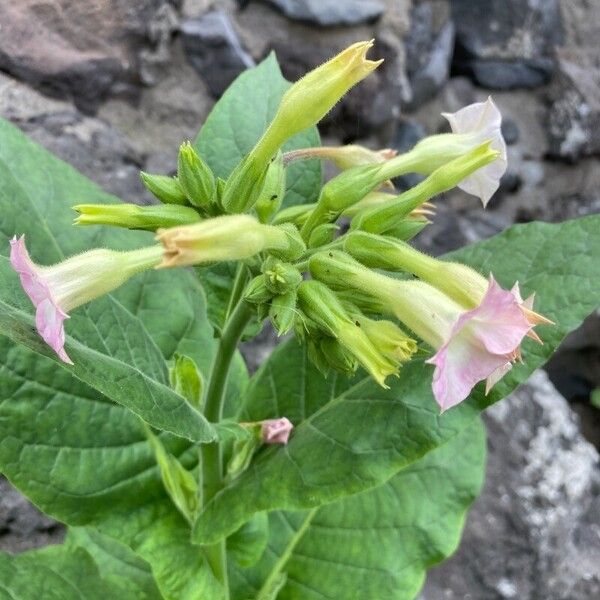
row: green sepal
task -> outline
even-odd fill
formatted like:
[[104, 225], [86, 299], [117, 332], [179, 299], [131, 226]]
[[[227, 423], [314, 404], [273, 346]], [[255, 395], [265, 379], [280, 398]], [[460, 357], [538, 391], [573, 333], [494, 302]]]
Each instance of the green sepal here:
[[332, 242], [339, 228], [336, 224], [329, 223], [318, 225], [312, 232], [309, 237], [308, 244], [307, 243], [308, 248], [318, 248]]
[[274, 257], [268, 257], [263, 264], [262, 270], [265, 277], [265, 286], [274, 294], [283, 294], [295, 289], [299, 286], [303, 279], [301, 272], [296, 267], [289, 263], [280, 260]]
[[271, 303], [269, 311], [269, 316], [272, 324], [280, 336], [287, 334], [293, 328], [297, 312], [297, 291], [293, 289], [284, 294], [279, 295], [274, 297]]
[[286, 186], [286, 171], [283, 162], [283, 157], [281, 151], [271, 162], [268, 167], [264, 184], [259, 197], [254, 207], [260, 221], [264, 223], [268, 223], [274, 214], [279, 210], [285, 194]]
[[186, 195], [177, 178], [168, 176], [151, 174], [141, 171], [140, 176], [141, 180], [146, 189], [152, 193], [157, 199], [166, 204], [172, 204], [183, 205], [187, 204], [187, 200]]
[[216, 193], [216, 187], [214, 175], [209, 167], [201, 158], [189, 142], [185, 142], [180, 146], [178, 158], [178, 178], [181, 186], [190, 203], [197, 207], [205, 207], [209, 205], [214, 201]]

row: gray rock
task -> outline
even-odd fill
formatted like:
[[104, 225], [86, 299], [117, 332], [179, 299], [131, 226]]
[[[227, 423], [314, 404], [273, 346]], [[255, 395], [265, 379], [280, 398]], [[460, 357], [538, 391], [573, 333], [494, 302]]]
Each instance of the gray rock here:
[[422, 594], [422, 600], [511, 600], [587, 600], [600, 597], [600, 479], [598, 452], [581, 435], [576, 418], [565, 400], [557, 392], [543, 372], [539, 371], [514, 394], [486, 412], [485, 418], [488, 429], [488, 449], [487, 480], [482, 494], [470, 512], [460, 549], [449, 561], [431, 571]]
[[[399, 122], [393, 139], [390, 146], [400, 154], [408, 151], [414, 147], [417, 143], [427, 135], [425, 128], [419, 123], [415, 121], [403, 120]], [[398, 191], [403, 191], [415, 186], [425, 178], [421, 175], [416, 173], [408, 173], [405, 175], [394, 178], [393, 182]]]
[[478, 2], [471, 0], [451, 0], [453, 17], [457, 33], [453, 67], [456, 72], [469, 75], [480, 85], [494, 89], [506, 89], [535, 87], [547, 83], [554, 70], [554, 48], [563, 38], [559, 0], [491, 0], [487, 2]]
[[127, 81], [136, 78], [137, 52], [145, 40], [147, 23], [153, 14], [164, 4], [166, 0], [143, 0], [133, 3], [123, 0], [90, 0], [86, 2], [75, 0], [21, 0], [17, 2], [0, 4], [0, 21], [2, 28], [0, 39], [0, 69], [13, 75], [57, 97], [72, 98], [79, 108], [86, 112], [93, 112], [117, 82]]
[[427, 0], [416, 3], [413, 7], [411, 13], [411, 27], [405, 40], [407, 71], [411, 86], [412, 96], [407, 108], [419, 106], [434, 96], [441, 89], [448, 79], [454, 46], [455, 29], [453, 23], [449, 20], [450, 14], [448, 2], [444, 0]]
[[213, 96], [219, 97], [233, 80], [246, 68], [254, 66], [254, 60], [243, 48], [230, 20], [226, 13], [218, 10], [209, 12], [196, 19], [190, 19], [181, 23], [180, 30], [182, 37], [184, 50], [190, 63], [203, 78]]
[[509, 118], [503, 118], [501, 128], [502, 135], [507, 145], [513, 145], [517, 143], [519, 139], [519, 129], [517, 123], [513, 119]]
[[549, 155], [573, 161], [583, 156], [600, 153], [600, 52], [597, 48], [579, 49], [561, 52], [559, 56], [559, 75], [552, 94], [552, 102], [549, 110], [547, 127], [549, 147]]
[[[0, 73], [0, 116], [13, 122], [18, 126], [30, 137], [95, 181], [108, 191], [127, 201], [139, 200], [143, 189], [139, 181], [139, 171], [142, 164], [142, 159], [119, 132], [102, 120], [83, 115], [69, 103], [47, 98], [23, 84]], [[73, 197], [73, 204], [77, 204], [77, 199]]]
[[342, 26], [355, 25], [375, 20], [383, 14], [385, 7], [379, 0], [333, 0], [265, 0], [270, 4], [278, 9], [289, 18], [326, 27], [331, 26]]

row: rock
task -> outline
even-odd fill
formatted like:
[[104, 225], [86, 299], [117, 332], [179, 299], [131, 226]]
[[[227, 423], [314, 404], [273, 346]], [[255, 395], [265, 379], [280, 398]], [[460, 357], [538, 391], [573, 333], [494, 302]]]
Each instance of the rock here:
[[559, 0], [491, 0], [487, 2], [475, 2], [471, 0], [451, 0], [453, 20], [456, 26], [456, 51], [454, 57], [453, 68], [456, 72], [469, 75], [480, 85], [494, 89], [506, 89], [535, 87], [548, 82], [554, 70], [554, 48], [563, 38]]
[[600, 153], [600, 51], [596, 48], [567, 50], [559, 53], [559, 76], [552, 94], [552, 101], [549, 109], [547, 130], [550, 156], [575, 161], [581, 157]]
[[77, 0], [22, 0], [0, 5], [0, 21], [2, 28], [0, 39], [0, 69], [13, 75], [57, 97], [72, 98], [80, 110], [92, 113], [118, 82], [136, 78], [136, 52], [144, 42], [148, 22], [158, 9], [165, 4], [165, 0], [143, 0], [133, 3], [123, 0], [90, 0], [82, 3]]
[[411, 86], [412, 96], [407, 108], [419, 106], [434, 96], [441, 89], [448, 79], [454, 44], [454, 26], [450, 19], [449, 3], [445, 0], [426, 0], [414, 4], [411, 13], [411, 27], [405, 40], [407, 72]]
[[219, 97], [233, 80], [245, 69], [255, 64], [251, 56], [244, 50], [229, 18], [225, 12], [217, 10], [206, 13], [198, 18], [187, 20], [181, 23], [180, 28], [184, 49], [188, 59], [197, 72], [204, 78], [211, 93], [215, 97]]
[[61, 542], [64, 536], [64, 526], [47, 517], [40, 512], [25, 498], [11, 486], [7, 480], [0, 476], [0, 551], [15, 553]]
[[265, 0], [271, 5], [278, 9], [288, 18], [325, 27], [336, 26], [350, 26], [373, 21], [377, 19], [383, 14], [385, 7], [379, 0], [345, 0], [341, 2], [337, 0]]
[[[139, 181], [139, 171], [143, 160], [119, 132], [102, 120], [83, 115], [69, 103], [46, 98], [23, 84], [0, 73], [0, 116], [9, 120], [16, 124], [30, 137], [95, 181], [108, 191], [127, 201], [139, 200], [143, 189]], [[73, 197], [73, 204], [77, 204], [77, 199]]]
[[457, 599], [490, 600], [540, 600], [587, 600], [600, 597], [600, 477], [598, 452], [581, 436], [576, 417], [542, 371], [538, 371], [520, 389], [485, 413], [488, 430], [488, 449], [487, 480], [482, 494], [470, 512], [459, 551], [449, 561], [430, 571], [421, 600]]
[[[399, 123], [390, 146], [399, 153], [405, 153], [411, 149], [422, 139], [427, 135], [425, 128], [419, 123], [415, 121], [402, 120]], [[393, 179], [393, 183], [399, 192], [409, 189], [421, 182], [425, 178], [421, 175], [416, 173], [410, 173]]]
[[519, 129], [517, 123], [513, 119], [509, 118], [503, 118], [501, 128], [502, 135], [507, 145], [512, 145], [516, 144], [519, 140]]

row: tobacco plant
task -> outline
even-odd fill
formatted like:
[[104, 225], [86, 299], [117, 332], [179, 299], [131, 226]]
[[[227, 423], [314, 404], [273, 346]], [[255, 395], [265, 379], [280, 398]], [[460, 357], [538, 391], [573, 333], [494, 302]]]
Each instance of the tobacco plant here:
[[[371, 43], [356, 43], [291, 86], [281, 75], [274, 55], [239, 77], [213, 109], [194, 142], [181, 144], [175, 176], [141, 173], [142, 181], [158, 203], [143, 207], [118, 201], [32, 142], [8, 122], [0, 122], [0, 226], [3, 255], [0, 259], [0, 471], [41, 510], [69, 526], [63, 544], [14, 556], [0, 555], [1, 598], [78, 598], [244, 600], [337, 599], [385, 600], [415, 598], [429, 569], [457, 548], [466, 512], [483, 485], [486, 440], [479, 414], [523, 382], [600, 303], [600, 215], [553, 225], [531, 222], [438, 259], [418, 251], [411, 240], [436, 217], [433, 200], [456, 186], [487, 204], [507, 166], [500, 114], [491, 98], [446, 115], [452, 132], [428, 137], [404, 154], [358, 146], [322, 147], [315, 126], [346, 92], [380, 65], [365, 58]], [[237, 347], [257, 335], [268, 321], [283, 341], [250, 378]], [[395, 191], [393, 179], [408, 172], [422, 174], [422, 182], [403, 193]], [[322, 184], [321, 162], [333, 161], [340, 173]]]

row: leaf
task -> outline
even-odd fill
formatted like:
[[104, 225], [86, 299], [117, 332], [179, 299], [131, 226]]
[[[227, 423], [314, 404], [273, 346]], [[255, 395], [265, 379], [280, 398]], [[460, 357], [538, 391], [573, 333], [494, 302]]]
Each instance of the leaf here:
[[[116, 404], [44, 355], [36, 354], [0, 335], [0, 469], [12, 483], [46, 513], [71, 525], [89, 525], [129, 546], [150, 565], [163, 597], [174, 600], [220, 598], [202, 552], [189, 543], [189, 527], [166, 496], [156, 463], [139, 418], [121, 404]], [[105, 359], [126, 360], [138, 365], [142, 380], [151, 375], [161, 386], [167, 382], [166, 360], [178, 352], [192, 358], [205, 376], [215, 355], [215, 342], [206, 315], [206, 302], [202, 289], [191, 272], [180, 270], [167, 273], [149, 272], [136, 277], [109, 297], [74, 311], [66, 330], [81, 344], [91, 345], [94, 353], [102, 349]], [[26, 233], [32, 256], [41, 262], [49, 263], [100, 244], [120, 250], [151, 243], [148, 234], [102, 228], [72, 229], [69, 206], [77, 201], [93, 203], [117, 201], [68, 166], [28, 140], [15, 128], [0, 120], [0, 249], [8, 251], [8, 239], [16, 233]], [[197, 462], [197, 453], [186, 440], [164, 433], [159, 436], [166, 449], [192, 470]], [[240, 356], [235, 358], [227, 397], [240, 399], [248, 376]], [[0, 284], [0, 295], [14, 306], [25, 300], [12, 279], [11, 285]], [[140, 347], [126, 347], [132, 333], [143, 336]], [[103, 372], [103, 379], [111, 380], [111, 373]], [[20, 331], [32, 341], [31, 331]], [[105, 593], [104, 598], [121, 597]]]
[[239, 566], [246, 567], [250, 567], [259, 561], [267, 546], [269, 537], [269, 530], [268, 517], [266, 513], [257, 513], [227, 540], [227, 549], [228, 555], [232, 557]]
[[524, 345], [524, 364], [516, 366], [486, 399], [481, 385], [476, 388], [469, 400], [441, 415], [431, 393], [431, 368], [416, 360], [404, 367], [400, 379], [392, 381], [390, 390], [382, 390], [371, 379], [358, 379], [351, 388], [339, 390], [338, 377], [324, 383], [315, 369], [308, 365], [305, 353], [293, 341], [279, 348], [253, 379], [246, 397], [248, 421], [286, 415], [296, 425], [288, 446], [263, 450], [246, 472], [225, 488], [208, 504], [196, 523], [194, 538], [197, 543], [210, 543], [234, 531], [254, 513], [263, 510], [311, 508], [377, 486], [460, 432], [488, 405], [501, 399], [545, 362], [563, 338], [600, 304], [600, 216], [592, 216], [556, 225], [537, 223], [515, 227], [493, 238], [452, 254], [453, 259], [462, 260], [486, 273], [491, 270], [502, 285], [509, 286], [519, 279], [524, 295], [537, 291], [536, 309], [556, 322], [556, 326], [539, 328], [545, 345], [539, 346], [527, 339]]
[[[282, 75], [274, 53], [272, 53], [255, 68], [244, 71], [231, 85], [216, 104], [205, 122], [194, 143], [199, 152], [209, 165], [216, 176], [226, 180], [233, 169], [254, 146], [273, 118], [284, 93], [291, 85]], [[320, 161], [299, 161], [286, 169], [287, 189], [283, 207], [316, 201], [320, 190], [322, 178]], [[317, 128], [313, 127], [291, 138], [284, 146], [284, 151], [321, 145]]]
[[384, 598], [388, 600], [406, 600], [414, 597], [422, 586], [427, 568], [451, 554], [458, 545], [467, 510], [483, 485], [485, 469], [485, 431], [480, 419], [476, 421], [451, 440], [401, 472], [381, 486], [310, 511], [296, 512], [276, 512], [270, 514], [271, 537], [268, 549], [260, 563], [251, 569], [232, 568], [232, 600], [257, 597], [257, 590], [279, 571], [287, 574], [287, 580], [277, 600], [320, 600], [324, 598]]
[[[160, 596], [148, 571], [142, 584], [139, 574], [136, 579], [128, 581], [124, 579], [107, 575], [84, 548], [66, 544], [58, 546], [53, 546], [15, 556], [0, 553], [0, 596], [9, 600], [36, 600], [40, 599], [49, 600], [102, 600], [109, 598], [117, 598], [125, 600], [158, 600]], [[102, 562], [114, 559], [106, 557]]]

